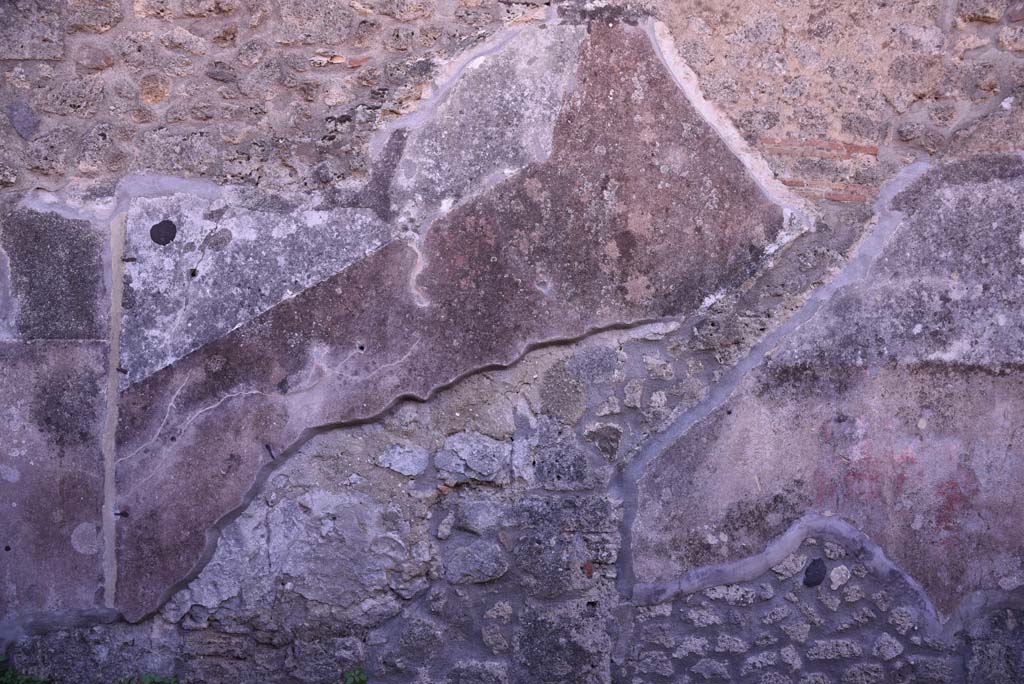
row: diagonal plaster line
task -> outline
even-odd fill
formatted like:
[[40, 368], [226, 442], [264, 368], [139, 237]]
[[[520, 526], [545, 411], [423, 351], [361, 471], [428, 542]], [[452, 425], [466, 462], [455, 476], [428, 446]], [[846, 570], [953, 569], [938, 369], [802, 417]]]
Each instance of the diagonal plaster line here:
[[832, 280], [814, 290], [796, 312], [754, 346], [746, 356], [724, 374], [712, 388], [705, 400], [680, 415], [666, 430], [650, 439], [621, 473], [615, 487], [623, 502], [623, 517], [617, 579], [618, 590], [626, 598], [632, 598], [635, 582], [632, 542], [632, 536], [639, 505], [638, 497], [639, 483], [651, 463], [665, 453], [695, 425], [726, 403], [749, 372], [761, 365], [777, 347], [809, 320], [841, 289], [865, 280], [891, 237], [902, 223], [903, 214], [888, 207], [892, 199], [932, 167], [920, 161], [908, 167], [883, 186], [875, 205], [875, 224], [860, 241], [854, 254]]
[[271, 476], [316, 437], [333, 431], [358, 427], [376, 422], [400, 404], [407, 401], [422, 403], [428, 402], [438, 394], [480, 374], [511, 368], [518, 364], [528, 355], [541, 350], [578, 344], [590, 338], [607, 333], [622, 332], [626, 333], [665, 323], [679, 322], [684, 319], [684, 315], [645, 318], [592, 327], [575, 336], [552, 338], [522, 345], [519, 351], [506, 360], [475, 367], [435, 386], [422, 394], [406, 393], [394, 397], [386, 406], [372, 414], [357, 418], [313, 426], [302, 431], [297, 438], [258, 471], [249, 489], [243, 496], [238, 506], [223, 515], [206, 530], [206, 543], [203, 553], [186, 576], [166, 590], [157, 602], [157, 607], [132, 622], [140, 622], [154, 615], [180, 591], [184, 589], [202, 572], [212, 559], [217, 547], [222, 531], [235, 521], [264, 489]]
[[116, 436], [119, 414], [119, 392], [120, 342], [122, 330], [122, 320], [124, 263], [122, 259], [126, 235], [127, 213], [122, 213], [111, 220], [109, 225], [110, 291], [108, 357], [105, 416], [101, 444], [103, 459], [103, 500], [101, 513], [102, 519], [103, 553], [102, 563], [104, 583], [103, 589], [104, 605], [112, 609], [115, 600], [117, 575], [115, 501], [116, 497]]
[[652, 18], [642, 24], [655, 52], [686, 98], [697, 113], [717, 134], [730, 151], [744, 165], [748, 175], [768, 198], [784, 209], [785, 225], [775, 242], [766, 248], [766, 253], [770, 255], [806, 231], [813, 229], [818, 210], [794, 193], [778, 180], [765, 159], [749, 145], [726, 114], [705, 98], [699, 84], [699, 78], [680, 56], [671, 33], [665, 24]]
[[[536, 17], [527, 19], [519, 25], [507, 28], [491, 37], [478, 51], [461, 57], [447, 67], [449, 74], [426, 103], [414, 112], [392, 122], [375, 134], [370, 144], [371, 155], [376, 159], [384, 158], [383, 151], [392, 134], [402, 132], [406, 135], [407, 145], [414, 132], [433, 121], [467, 71], [482, 66], [487, 59], [505, 52], [516, 38], [530, 30], [537, 30]], [[472, 203], [495, 187], [519, 175], [533, 165], [547, 161], [553, 151], [553, 141], [552, 149], [538, 154], [535, 148], [528, 156], [533, 157], [516, 168], [501, 168], [479, 177], [453, 202], [436, 206], [417, 219], [417, 226], [406, 231], [401, 237], [417, 255], [416, 263], [409, 276], [410, 289], [417, 305], [422, 308], [431, 305], [418, 283], [420, 275], [430, 265], [422, 250], [433, 225], [456, 210]], [[538, 23], [540, 29], [561, 24], [556, 7], [552, 5], [546, 12], [546, 18]], [[562, 94], [562, 103], [557, 107], [551, 130], [552, 136], [566, 100], [574, 90], [574, 86], [568, 86]], [[579, 51], [585, 39], [581, 39], [577, 45], [576, 64], [578, 68]], [[395, 169], [395, 178], [400, 174], [400, 160]], [[544, 148], [543, 144], [535, 143], [535, 147]], [[575, 83], [575, 71], [570, 83]]]
[[861, 546], [871, 554], [864, 562], [873, 572], [884, 577], [894, 573], [906, 580], [927, 609], [926, 627], [930, 634], [938, 634], [942, 622], [929, 596], [920, 583], [885, 555], [884, 550], [853, 525], [838, 517], [820, 515], [811, 513], [803, 516], [794, 522], [783, 535], [772, 541], [762, 552], [732, 562], [695, 568], [674, 581], [655, 583], [639, 583], [635, 585], [633, 599], [634, 605], [647, 606], [671, 601], [678, 597], [716, 586], [751, 581], [783, 562], [789, 555], [797, 550], [807, 537], [824, 534], [837, 538], [848, 544]]

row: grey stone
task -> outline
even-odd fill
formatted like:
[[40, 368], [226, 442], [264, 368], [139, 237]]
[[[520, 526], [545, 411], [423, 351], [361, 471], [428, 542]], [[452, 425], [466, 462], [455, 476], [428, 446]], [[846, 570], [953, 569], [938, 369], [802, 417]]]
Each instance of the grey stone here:
[[413, 445], [408, 446], [397, 444], [391, 444], [377, 458], [378, 464], [406, 476], [415, 476], [424, 472], [429, 463], [429, 453], [423, 448]]
[[746, 677], [753, 673], [761, 671], [774, 666], [778, 663], [779, 659], [778, 654], [772, 651], [766, 651], [758, 654], [746, 657], [743, 661], [740, 668], [740, 675]]
[[819, 673], [808, 673], [803, 675], [798, 684], [833, 684], [835, 680], [827, 674], [823, 673]]
[[900, 635], [905, 635], [915, 628], [917, 623], [917, 615], [915, 610], [909, 606], [900, 606], [890, 611], [888, 621]]
[[507, 672], [504, 663], [496, 662], [459, 662], [448, 673], [445, 680], [446, 684], [507, 684], [508, 680]]
[[466, 500], [459, 503], [456, 523], [458, 528], [477, 534], [483, 534], [492, 532], [510, 523], [507, 508], [494, 501], [488, 500]]
[[787, 675], [776, 672], [770, 671], [762, 673], [757, 680], [757, 684], [792, 684], [793, 680]]
[[68, 16], [68, 30], [73, 31], [83, 31], [95, 33], [104, 33], [120, 23], [125, 18], [121, 0], [67, 0]]
[[38, 129], [41, 123], [40, 119], [25, 100], [18, 99], [9, 105], [7, 111], [10, 122], [17, 133], [25, 140], [30, 140]]
[[585, 438], [595, 446], [609, 461], [613, 461], [617, 460], [618, 452], [623, 433], [622, 428], [617, 425], [609, 423], [597, 423], [588, 427], [585, 433]]
[[64, 33], [66, 22], [64, 3], [47, 0], [21, 0], [17, 2], [0, 2], [0, 60], [25, 59], [55, 60], [64, 57]]
[[891, 660], [899, 656], [903, 652], [904, 648], [902, 644], [895, 638], [886, 632], [877, 637], [873, 646], [872, 652], [875, 656], [887, 661]]
[[567, 601], [556, 608], [546, 609], [531, 608], [522, 615], [513, 640], [513, 658], [514, 670], [510, 679], [514, 681], [557, 681], [575, 684], [590, 682], [608, 682], [610, 678], [610, 662], [611, 640], [601, 625], [607, 614], [588, 606], [586, 601]]
[[705, 637], [691, 636], [686, 636], [679, 644], [673, 653], [673, 657], [678, 658], [685, 658], [692, 655], [703, 656], [708, 652], [709, 646], [708, 641]]
[[716, 611], [705, 609], [689, 609], [682, 612], [683, 619], [689, 622], [699, 628], [722, 624], [722, 618]]
[[509, 565], [506, 555], [499, 545], [491, 541], [480, 539], [463, 546], [445, 551], [445, 578], [454, 584], [479, 584], [499, 579], [508, 571]]
[[506, 442], [496, 440], [476, 432], [461, 432], [446, 438], [442, 449], [435, 454], [434, 459], [435, 465], [443, 477], [451, 478], [455, 481], [467, 479], [488, 482], [505, 483], [509, 478], [508, 469], [511, 457], [511, 445]]
[[602, 477], [608, 477], [603, 464], [595, 463], [589, 452], [579, 442], [574, 432], [567, 424], [541, 415], [537, 422], [537, 431], [533, 440], [533, 450], [534, 470], [537, 482], [545, 489], [558, 491], [581, 490], [590, 489], [597, 485]]
[[815, 641], [810, 644], [806, 652], [806, 657], [811, 660], [827, 660], [844, 659], [858, 657], [862, 654], [862, 649], [856, 642], [844, 639], [836, 639], [832, 640], [827, 640]]
[[750, 647], [746, 641], [740, 638], [731, 635], [719, 634], [715, 643], [714, 651], [717, 653], [744, 653], [748, 651]]
[[4, 312], [5, 303], [0, 301], [0, 317], [10, 317], [19, 336], [24, 339], [106, 339], [108, 335], [108, 304], [104, 273], [105, 237], [87, 221], [66, 218], [56, 213], [17, 209], [4, 216], [0, 216], [0, 253], [6, 253], [8, 263], [11, 310]]
[[756, 593], [751, 589], [737, 585], [719, 585], [705, 590], [703, 594], [712, 600], [723, 601], [729, 605], [738, 606], [748, 606], [754, 603], [757, 598]]
[[674, 673], [674, 669], [670, 657], [665, 653], [661, 651], [647, 651], [640, 654], [638, 658], [638, 669], [645, 673], [671, 677]]
[[709, 681], [722, 680], [730, 680], [730, 675], [727, 661], [708, 658], [703, 658], [690, 668], [690, 671]]
[[879, 684], [885, 681], [885, 670], [881, 665], [874, 663], [865, 663], [852, 666], [844, 670], [841, 676], [841, 680], [842, 684]]

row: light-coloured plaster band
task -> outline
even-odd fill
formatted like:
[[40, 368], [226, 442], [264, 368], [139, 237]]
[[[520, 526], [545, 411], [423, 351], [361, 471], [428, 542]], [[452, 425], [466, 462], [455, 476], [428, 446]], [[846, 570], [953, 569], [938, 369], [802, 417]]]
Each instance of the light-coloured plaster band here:
[[730, 151], [745, 167], [749, 176], [769, 199], [783, 208], [786, 220], [784, 228], [775, 241], [765, 249], [770, 255], [803, 233], [814, 228], [814, 219], [819, 212], [779, 181], [765, 159], [748, 144], [727, 115], [705, 98], [700, 86], [698, 77], [682, 58], [676, 48], [674, 39], [668, 27], [660, 21], [649, 19], [642, 24], [655, 52], [691, 105], [698, 114], [717, 134]]

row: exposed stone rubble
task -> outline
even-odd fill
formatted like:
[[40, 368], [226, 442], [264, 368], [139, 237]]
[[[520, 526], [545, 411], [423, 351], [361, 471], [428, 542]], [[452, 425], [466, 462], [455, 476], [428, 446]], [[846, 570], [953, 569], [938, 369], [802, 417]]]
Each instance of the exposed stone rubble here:
[[682, 2], [541, 3], [482, 0], [73, 0], [0, 2], [0, 505], [0, 648], [20, 674], [78, 684], [170, 678], [180, 682], [335, 682], [361, 668], [372, 682], [872, 684], [886, 682], [1010, 683], [1024, 680], [1024, 540], [1021, 460], [1024, 267], [1024, 5], [1013, 0]]

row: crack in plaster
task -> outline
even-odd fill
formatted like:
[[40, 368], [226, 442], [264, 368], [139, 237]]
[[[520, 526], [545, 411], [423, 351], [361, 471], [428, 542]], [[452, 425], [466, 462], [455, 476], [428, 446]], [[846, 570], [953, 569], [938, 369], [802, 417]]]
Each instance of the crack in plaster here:
[[[263, 394], [263, 392], [255, 390], [227, 394], [211, 405], [207, 406], [192, 414], [180, 428], [179, 434], [183, 433], [188, 426], [201, 415], [213, 409], [234, 398]], [[156, 467], [144, 478], [136, 483], [128, 493], [143, 487], [146, 483], [166, 469], [169, 464], [169, 459], [166, 454], [158, 463]], [[138, 452], [138, 450], [131, 455], [124, 457], [116, 462], [119, 463], [134, 457]], [[153, 440], [139, 448], [144, 448], [154, 441], [159, 434], [160, 430], [158, 430]]]
[[[620, 482], [613, 486], [622, 496], [625, 510], [620, 557], [619, 588], [624, 597], [642, 604], [656, 597], [745, 576], [814, 530], [826, 530], [841, 535], [862, 535], [843, 521], [832, 519], [804, 518], [760, 555], [731, 564], [698, 568], [677, 581], [661, 585], [634, 584], [631, 550], [632, 527], [636, 517], [638, 483], [648, 465], [698, 422], [724, 403], [751, 369], [757, 367], [782, 340], [808, 320], [842, 287], [864, 278], [902, 216], [884, 207], [891, 198], [930, 167], [916, 163], [885, 186], [876, 206], [879, 222], [859, 245], [857, 253], [831, 282], [816, 289], [791, 319], [771, 333], [723, 377], [704, 401], [679, 416], [666, 432], [653, 437], [626, 469]], [[702, 97], [694, 74], [679, 57], [665, 25], [649, 20], [644, 27], [659, 58], [701, 117], [713, 127], [767, 197], [786, 211], [786, 229], [766, 252], [770, 255], [810, 228], [815, 212], [778, 182], [762, 158], [752, 151], [728, 119]], [[598, 333], [626, 331], [680, 317], [646, 319], [592, 328], [575, 337], [551, 339], [527, 344], [511, 359], [471, 369], [421, 394], [405, 394], [395, 397], [384, 409], [370, 416], [307, 428], [296, 440], [262, 468], [240, 505], [207, 530], [206, 550], [187, 577], [166, 592], [160, 602], [161, 606], [202, 571], [213, 555], [221, 531], [238, 517], [262, 490], [269, 476], [317, 435], [374, 422], [404, 401], [426, 402], [440, 392], [478, 374], [511, 367], [536, 350], [578, 343]], [[215, 200], [223, 190], [211, 183], [166, 176], [129, 176], [117, 184], [112, 207], [87, 209], [61, 200], [59, 192], [35, 191], [21, 203], [38, 211], [51, 211], [67, 218], [109, 222], [120, 216], [120, 241], [123, 250], [124, 215], [129, 202], [136, 197], [155, 197], [187, 192]], [[400, 127], [413, 130], [429, 120], [467, 69], [504, 49], [524, 28], [514, 28], [497, 35], [478, 50], [452, 64], [454, 73], [441, 84], [425, 107], [388, 125], [374, 136], [370, 147], [379, 151], [392, 132]], [[107, 428], [104, 433], [105, 479], [104, 524], [105, 601], [112, 606], [116, 575], [113, 517], [113, 465], [138, 453], [114, 461], [110, 455], [117, 408], [116, 376], [115, 389], [108, 398]], [[26, 618], [20, 626], [31, 632], [113, 620], [112, 611], [80, 611], [74, 614]], [[111, 373], [115, 374], [120, 322], [120, 288], [114, 279], [112, 288]], [[223, 396], [214, 407], [233, 397], [255, 393], [247, 392]], [[409, 280], [414, 293], [418, 292], [413, 270]], [[709, 298], [700, 308], [706, 309], [714, 302]], [[429, 219], [428, 225], [452, 209]], [[112, 277], [119, 261], [112, 261]], [[416, 303], [426, 305], [421, 295]]]
[[184, 380], [178, 388], [173, 394], [167, 405], [163, 418], [155, 430], [151, 438], [137, 448], [129, 455], [116, 459], [116, 463], [120, 463], [134, 458], [145, 449], [151, 445], [159, 436], [166, 424], [174, 407], [177, 398], [188, 384], [191, 378], [191, 373], [187, 373]]

